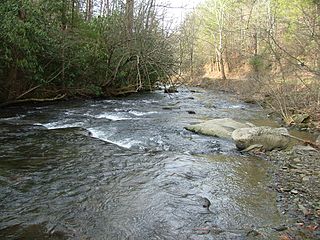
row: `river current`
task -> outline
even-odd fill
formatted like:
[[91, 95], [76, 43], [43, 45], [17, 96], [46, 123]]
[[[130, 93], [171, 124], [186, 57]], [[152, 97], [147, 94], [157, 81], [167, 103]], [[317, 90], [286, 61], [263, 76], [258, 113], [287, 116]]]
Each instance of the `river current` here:
[[167, 94], [160, 92], [132, 95], [128, 97], [103, 100], [71, 101], [45, 105], [12, 107], [0, 111], [0, 239], [7, 239], [190, 239], [277, 239], [277, 232], [273, 229], [281, 225], [281, 218], [276, 206], [275, 193], [271, 190], [272, 182], [268, 173], [272, 167], [266, 160], [240, 153], [231, 141], [196, 134], [183, 129], [186, 125], [200, 122], [207, 119], [227, 117], [242, 121], [266, 118], [266, 114], [257, 106], [239, 102], [232, 96], [222, 92], [212, 92], [199, 89], [181, 88], [178, 94]]

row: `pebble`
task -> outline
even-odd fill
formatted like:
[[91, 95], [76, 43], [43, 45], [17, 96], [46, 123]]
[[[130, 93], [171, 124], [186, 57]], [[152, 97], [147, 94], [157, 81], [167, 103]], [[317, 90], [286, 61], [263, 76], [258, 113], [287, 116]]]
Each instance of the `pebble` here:
[[298, 205], [298, 206], [301, 211], [302, 211], [304, 215], [308, 215], [309, 213], [309, 211], [301, 204]]
[[251, 237], [256, 237], [262, 234], [259, 233], [259, 232], [253, 229], [254, 230], [249, 230], [246, 235], [246, 236]]
[[304, 227], [305, 226], [319, 226], [320, 220], [320, 164], [319, 166], [320, 156], [319, 152], [313, 151], [306, 151], [306, 147], [300, 148], [305, 151], [277, 152], [274, 151], [269, 153], [270, 160], [275, 165], [276, 169], [274, 174], [276, 182], [275, 185], [275, 190], [277, 190], [277, 202], [282, 214], [286, 216], [290, 221], [300, 223], [297, 225], [291, 225], [285, 232], [291, 236], [300, 236], [302, 231], [304, 238], [294, 238], [298, 240], [307, 239], [320, 239], [320, 231]]
[[309, 176], [305, 176], [301, 179], [304, 181], [310, 181], [310, 177]]
[[288, 227], [286, 226], [278, 226], [280, 227], [275, 227], [274, 230], [278, 231], [281, 232], [279, 231], [284, 231], [288, 229]]
[[301, 200], [299, 198], [295, 198], [293, 201], [296, 203], [297, 203]]
[[294, 157], [293, 162], [298, 163], [302, 162], [301, 161], [299, 158], [295, 158]]

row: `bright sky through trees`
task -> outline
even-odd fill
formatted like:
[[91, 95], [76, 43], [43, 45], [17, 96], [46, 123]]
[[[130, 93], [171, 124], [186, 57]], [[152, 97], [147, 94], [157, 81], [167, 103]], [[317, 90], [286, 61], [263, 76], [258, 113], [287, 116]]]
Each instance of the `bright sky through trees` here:
[[191, 11], [200, 3], [204, 1], [205, 0], [187, 0], [189, 1], [183, 0], [163, 0], [158, 2], [158, 5], [163, 6], [162, 8], [165, 9], [167, 17], [167, 21], [169, 21], [173, 23], [173, 25], [176, 25], [180, 23], [185, 16], [185, 14]]

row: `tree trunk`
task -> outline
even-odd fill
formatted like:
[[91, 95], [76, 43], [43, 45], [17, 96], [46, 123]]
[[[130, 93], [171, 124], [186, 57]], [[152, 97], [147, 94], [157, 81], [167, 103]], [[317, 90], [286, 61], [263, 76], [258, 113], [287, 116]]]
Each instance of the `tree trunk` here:
[[62, 83], [64, 91], [66, 87], [65, 78], [65, 36], [67, 28], [67, 0], [63, 0], [63, 6], [61, 10], [61, 17], [62, 15], [61, 22], [62, 38], [61, 45], [62, 49], [61, 50], [61, 56], [62, 64], [61, 62], [62, 74]]
[[86, 9], [86, 19], [87, 21], [91, 21], [93, 14], [93, 0], [87, 0]]
[[214, 70], [214, 66], [215, 62], [213, 58], [213, 56], [210, 60], [210, 72], [212, 73]]
[[183, 71], [182, 70], [183, 59], [184, 53], [183, 47], [182, 40], [183, 39], [179, 38], [179, 75], [181, 75]]
[[72, 0], [72, 11], [71, 15], [72, 13], [71, 20], [71, 27], [73, 28], [75, 24], [74, 25], [75, 15], [75, 10], [76, 6], [74, 5], [76, 5], [75, 1], [77, 0]]
[[149, 6], [147, 12], [146, 22], [145, 26], [146, 30], [149, 30], [149, 28], [152, 24], [152, 20], [151, 22], [152, 17], [151, 17], [154, 6], [154, 0], [150, 0]]
[[216, 56], [215, 54], [216, 62], [215, 60], [216, 64], [216, 69], [219, 71], [217, 72], [221, 72], [220, 65], [220, 60], [218, 51], [216, 48]]
[[220, 57], [220, 61], [221, 71], [221, 78], [224, 80], [228, 79], [226, 77], [225, 70], [225, 66], [224, 62], [223, 55], [221, 52], [219, 56]]
[[[320, 35], [320, 1], [319, 1], [317, 2], [316, 3], [316, 19], [317, 19], [316, 23], [317, 27], [315, 31], [315, 35], [318, 39]], [[319, 55], [320, 55], [319, 53], [320, 49], [319, 49], [320, 47], [318, 43], [318, 51], [316, 53], [316, 68], [319, 69], [320, 69], [320, 59]]]
[[110, 5], [110, 4], [109, 0], [101, 0], [100, 3], [100, 16], [104, 16], [109, 15]]
[[15, 89], [14, 89], [16, 84], [17, 78], [18, 69], [17, 66], [16, 62], [14, 63], [13, 63], [8, 74], [6, 88], [6, 92], [7, 92], [6, 96], [6, 100], [13, 100], [15, 98], [15, 94], [13, 93]]
[[257, 56], [258, 54], [258, 34], [256, 28], [255, 31], [253, 35], [253, 45], [254, 55]]
[[190, 50], [190, 77], [192, 81], [194, 77], [194, 52], [193, 43], [192, 46]]
[[99, 13], [100, 11], [100, 16], [104, 16], [104, 0], [101, 0], [100, 3], [100, 10]]
[[131, 36], [133, 31], [134, 19], [134, 0], [127, 0], [126, 3], [126, 22], [127, 32], [129, 36]]
[[222, 26], [220, 26], [219, 35], [219, 47], [218, 52], [219, 60], [221, 71], [221, 78], [224, 80], [226, 80], [225, 68], [223, 56], [223, 39]]
[[108, 15], [109, 15], [111, 10], [110, 5], [110, 1], [108, 0], [106, 0], [105, 10], [105, 14]]

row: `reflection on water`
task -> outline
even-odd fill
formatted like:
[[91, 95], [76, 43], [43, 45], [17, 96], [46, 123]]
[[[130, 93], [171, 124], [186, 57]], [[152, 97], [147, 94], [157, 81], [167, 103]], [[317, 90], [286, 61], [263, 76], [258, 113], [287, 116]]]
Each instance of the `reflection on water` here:
[[[269, 164], [261, 159], [242, 155], [237, 152], [233, 143], [225, 140], [199, 135], [183, 130], [185, 125], [205, 118], [228, 117], [248, 119], [265, 115], [256, 108], [236, 102], [221, 94], [209, 95], [205, 92], [193, 93], [185, 89], [178, 94], [170, 95], [159, 93], [131, 96], [125, 99], [115, 99], [103, 101], [70, 102], [42, 107], [32, 107], [14, 108], [9, 112], [1, 112], [2, 116], [11, 119], [0, 119], [0, 197], [1, 201], [0, 230], [0, 238], [9, 239], [250, 239], [252, 232], [256, 239], [274, 239], [278, 234], [271, 228], [279, 225], [281, 220], [277, 211], [274, 194], [267, 187], [271, 181], [268, 176]], [[162, 106], [167, 106], [173, 101], [180, 106], [171, 110], [165, 110]], [[189, 115], [188, 110], [195, 110], [197, 114]], [[91, 130], [91, 137], [87, 130]]]

